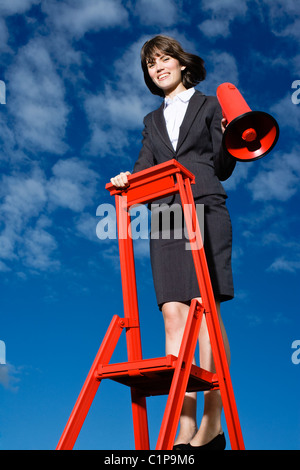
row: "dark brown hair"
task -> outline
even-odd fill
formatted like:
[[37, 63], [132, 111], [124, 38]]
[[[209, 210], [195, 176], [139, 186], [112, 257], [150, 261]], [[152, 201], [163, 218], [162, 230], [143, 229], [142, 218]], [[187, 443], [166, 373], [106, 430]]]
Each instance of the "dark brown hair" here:
[[182, 80], [184, 87], [188, 89], [193, 87], [205, 79], [206, 73], [204, 65], [204, 60], [198, 56], [184, 51], [182, 47], [178, 41], [168, 36], [158, 35], [145, 43], [141, 50], [141, 63], [144, 75], [145, 82], [150, 91], [154, 94], [164, 97], [164, 93], [160, 88], [155, 85], [149, 75], [147, 64], [153, 62], [156, 55], [161, 52], [178, 60], [181, 66], [187, 67], [182, 72]]

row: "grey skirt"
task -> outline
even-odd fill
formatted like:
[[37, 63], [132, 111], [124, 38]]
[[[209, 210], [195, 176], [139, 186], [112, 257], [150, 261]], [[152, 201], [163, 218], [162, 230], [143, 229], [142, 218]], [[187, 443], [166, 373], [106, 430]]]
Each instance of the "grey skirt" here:
[[[201, 297], [193, 260], [192, 251], [187, 248], [188, 240], [186, 233], [184, 218], [180, 206], [181, 220], [176, 210], [175, 216], [173, 210], [166, 214], [173, 206], [169, 204], [166, 208], [151, 206], [151, 225], [150, 254], [153, 278], [157, 301], [160, 309], [165, 302], [176, 301], [188, 303], [194, 298]], [[232, 229], [230, 217], [226, 205], [226, 198], [221, 195], [210, 195], [195, 200], [196, 207], [202, 204], [203, 219], [198, 218], [202, 233], [204, 225], [204, 247], [215, 299], [221, 302], [234, 298], [234, 292], [231, 262], [232, 242]], [[177, 195], [173, 202], [177, 207], [180, 202]], [[201, 216], [201, 211], [196, 210]]]

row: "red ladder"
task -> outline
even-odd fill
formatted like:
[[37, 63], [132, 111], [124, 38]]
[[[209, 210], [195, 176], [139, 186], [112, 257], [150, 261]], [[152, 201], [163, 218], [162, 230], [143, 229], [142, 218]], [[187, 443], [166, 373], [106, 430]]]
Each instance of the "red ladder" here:
[[[121, 273], [124, 309], [124, 318], [114, 315], [57, 446], [57, 449], [72, 449], [74, 445], [101, 381], [108, 378], [131, 387], [131, 395], [135, 446], [136, 450], [149, 450], [149, 436], [146, 403], [146, 396], [168, 395], [166, 406], [156, 446], [156, 450], [169, 450], [173, 447], [184, 397], [186, 391], [220, 390], [232, 450], [243, 450], [244, 445], [231, 379], [216, 307], [191, 188], [195, 181], [194, 175], [174, 159], [129, 176], [129, 187], [124, 190], [118, 190], [110, 183], [105, 187], [115, 197], [117, 217]], [[142, 359], [142, 351], [133, 246], [130, 230], [130, 219], [129, 208], [135, 204], [142, 204], [179, 192], [190, 241], [197, 244], [192, 251], [202, 302], [192, 300], [178, 357], [170, 355], [152, 359]], [[215, 375], [192, 364], [203, 314], [206, 319], [216, 371]], [[121, 334], [125, 328], [128, 362], [108, 364]]]

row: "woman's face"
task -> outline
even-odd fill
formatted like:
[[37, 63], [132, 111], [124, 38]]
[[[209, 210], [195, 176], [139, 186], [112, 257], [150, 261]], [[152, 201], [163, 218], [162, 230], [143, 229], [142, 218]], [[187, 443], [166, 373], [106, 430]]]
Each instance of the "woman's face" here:
[[185, 66], [181, 66], [178, 60], [160, 51], [159, 50], [153, 60], [148, 62], [147, 66], [149, 75], [155, 85], [159, 87], [164, 92], [165, 96], [174, 96], [178, 93], [186, 89], [182, 82], [182, 72], [185, 68]]

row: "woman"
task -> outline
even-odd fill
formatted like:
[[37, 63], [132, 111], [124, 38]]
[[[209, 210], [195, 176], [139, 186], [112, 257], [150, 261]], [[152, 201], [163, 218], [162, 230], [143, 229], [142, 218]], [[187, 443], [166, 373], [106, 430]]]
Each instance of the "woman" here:
[[[165, 98], [160, 108], [147, 115], [144, 120], [143, 145], [133, 171], [137, 172], [170, 159], [175, 158], [195, 175], [195, 184], [192, 188], [195, 204], [204, 204], [204, 245], [218, 311], [228, 362], [230, 362], [229, 344], [220, 314], [220, 302], [233, 298], [233, 285], [231, 267], [231, 222], [225, 203], [227, 196], [221, 182], [230, 176], [235, 166], [235, 160], [224, 154], [221, 147], [222, 133], [226, 124], [216, 97], [206, 96], [193, 88], [204, 79], [206, 74], [203, 60], [198, 56], [185, 52], [175, 39], [164, 36], [157, 36], [144, 44], [141, 53], [141, 60], [145, 82], [152, 93]], [[201, 299], [191, 252], [186, 249], [186, 239], [174, 236], [175, 227], [171, 227], [170, 240], [166, 240], [161, 237], [151, 236], [150, 248], [153, 277], [158, 304], [163, 314], [166, 338], [166, 354], [178, 355], [180, 345], [189, 309], [189, 304], [193, 298]], [[181, 415], [179, 432], [173, 448], [180, 449], [189, 448], [201, 450], [217, 449], [224, 450], [225, 440], [221, 425], [222, 400], [219, 391], [205, 391], [204, 396], [204, 413], [198, 430], [196, 419], [196, 393], [186, 393]], [[200, 366], [215, 373], [212, 353], [205, 318], [203, 318], [199, 336]], [[110, 180], [118, 188], [127, 187], [129, 172], [124, 172]], [[179, 201], [179, 195], [158, 201], [170, 205]]]

